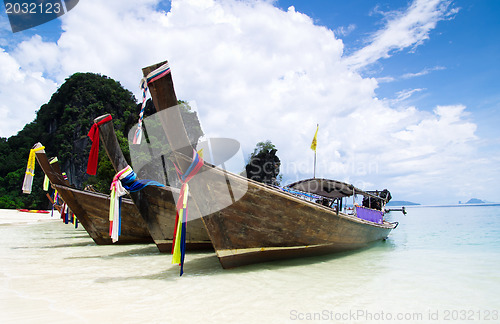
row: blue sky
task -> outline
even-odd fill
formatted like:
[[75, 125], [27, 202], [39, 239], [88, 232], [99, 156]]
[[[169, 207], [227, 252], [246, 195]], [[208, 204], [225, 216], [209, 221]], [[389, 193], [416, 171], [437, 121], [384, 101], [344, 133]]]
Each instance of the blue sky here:
[[[494, 136], [499, 134], [495, 127], [500, 121], [499, 107], [500, 103], [500, 66], [499, 62], [500, 52], [500, 2], [493, 0], [487, 1], [453, 1], [452, 6], [459, 9], [452, 19], [439, 22], [426, 41], [415, 49], [409, 48], [393, 55], [388, 59], [381, 60], [372, 67], [367, 75], [399, 77], [398, 82], [381, 83], [376, 92], [380, 98], [392, 98], [397, 92], [407, 89], [426, 89], [412, 96], [411, 102], [421, 109], [431, 110], [437, 105], [462, 103], [474, 112], [473, 120], [482, 124], [477, 133], [486, 136]], [[299, 11], [307, 14], [314, 19], [317, 24], [327, 26], [333, 30], [351, 25], [356, 25], [351, 33], [342, 38], [345, 45], [345, 52], [354, 51], [360, 48], [369, 35], [380, 28], [382, 13], [397, 10], [403, 10], [408, 6], [406, 1], [388, 1], [378, 2], [356, 0], [352, 1], [278, 1], [278, 6], [285, 9], [292, 5]], [[433, 68], [437, 69], [417, 78], [400, 78], [406, 74], [422, 72]]]
[[205, 131], [211, 136], [228, 136], [240, 141], [244, 154], [250, 153], [258, 141], [269, 139], [278, 147], [285, 182], [312, 176], [312, 152], [309, 148], [316, 124], [320, 124], [318, 143], [318, 176], [351, 182], [366, 189], [389, 188], [396, 199], [428, 203], [454, 203], [475, 197], [500, 202], [499, 168], [500, 156], [500, 93], [498, 53], [500, 49], [500, 2], [493, 0], [472, 1], [454, 0], [376, 1], [258, 1], [208, 0], [158, 1], [81, 0], [77, 6], [58, 20], [12, 35], [4, 9], [0, 15], [0, 135], [8, 138], [34, 118], [34, 113], [69, 75], [76, 72], [91, 71], [113, 77], [139, 97], [140, 68], [166, 59], [170, 61], [179, 98], [196, 101]]

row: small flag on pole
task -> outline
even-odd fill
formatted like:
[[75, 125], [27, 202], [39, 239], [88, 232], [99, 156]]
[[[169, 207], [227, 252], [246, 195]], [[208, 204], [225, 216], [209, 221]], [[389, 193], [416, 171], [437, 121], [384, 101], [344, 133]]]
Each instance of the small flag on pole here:
[[317, 136], [319, 127], [319, 123], [317, 126], [317, 127], [314, 137], [312, 141], [311, 146], [310, 148], [314, 151], [316, 152], [317, 142]]

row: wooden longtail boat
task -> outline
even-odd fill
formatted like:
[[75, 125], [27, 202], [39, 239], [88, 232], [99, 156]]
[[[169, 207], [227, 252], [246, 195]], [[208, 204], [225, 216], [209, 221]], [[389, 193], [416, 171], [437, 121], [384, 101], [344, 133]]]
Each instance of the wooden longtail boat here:
[[[150, 232], [153, 239], [157, 245], [161, 252], [171, 252], [174, 232], [176, 213], [176, 209], [174, 195], [179, 195], [179, 190], [168, 186], [163, 187], [153, 186], [149, 186], [139, 191], [130, 193], [132, 200], [137, 207]], [[99, 125], [99, 137], [116, 172], [124, 169], [128, 164], [125, 159], [117, 140], [112, 121], [109, 121]], [[214, 250], [205, 228], [200, 218], [195, 216], [192, 220], [188, 222], [188, 227], [186, 243], [186, 249], [191, 250]], [[105, 115], [95, 119], [95, 123], [98, 123], [109, 115]], [[126, 216], [122, 216], [125, 222]]]
[[[104, 194], [80, 190], [72, 187], [62, 174], [59, 164], [56, 162], [51, 164], [48, 159], [44, 150], [36, 152], [36, 158], [40, 166], [49, 179], [54, 189], [56, 189], [64, 201], [75, 214], [81, 224], [97, 245], [107, 245], [112, 243], [109, 233], [109, 212], [110, 196]], [[118, 243], [122, 244], [143, 243], [152, 243], [153, 241], [145, 224], [137, 209], [131, 200], [124, 198], [122, 205], [122, 212], [125, 216], [122, 225], [122, 234]]]
[[[224, 268], [229, 268], [254, 263], [279, 259], [300, 257], [324, 254], [362, 248], [375, 241], [385, 239], [397, 225], [384, 221], [380, 224], [360, 218], [320, 204], [301, 199], [288, 192], [253, 181], [239, 175], [228, 172], [206, 162], [200, 171], [189, 183], [190, 193], [195, 201], [220, 262]], [[155, 107], [160, 112], [165, 110], [170, 111], [161, 122], [180, 169], [185, 172], [192, 160], [191, 155], [194, 149], [187, 136], [183, 121], [178, 110], [172, 106], [178, 105], [170, 73], [148, 84]], [[167, 63], [163, 62], [143, 69], [144, 77]], [[221, 200], [228, 195], [228, 189], [233, 203], [225, 208]], [[239, 194], [237, 201], [235, 192]]]

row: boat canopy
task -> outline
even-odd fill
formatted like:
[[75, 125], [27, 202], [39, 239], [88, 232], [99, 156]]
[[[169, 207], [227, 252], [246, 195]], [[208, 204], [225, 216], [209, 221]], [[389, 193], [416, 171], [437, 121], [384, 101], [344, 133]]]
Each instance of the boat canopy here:
[[349, 197], [354, 194], [364, 195], [362, 196], [380, 199], [384, 200], [376, 195], [375, 195], [357, 188], [350, 184], [335, 180], [318, 178], [312, 178], [299, 181], [291, 184], [286, 187], [295, 190], [313, 194], [327, 198], [332, 199], [337, 199], [345, 197]]

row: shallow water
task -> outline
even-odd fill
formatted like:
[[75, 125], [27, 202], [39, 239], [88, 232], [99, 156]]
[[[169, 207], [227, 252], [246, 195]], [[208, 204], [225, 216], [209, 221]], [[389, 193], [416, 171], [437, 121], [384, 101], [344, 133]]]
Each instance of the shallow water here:
[[474, 322], [497, 323], [500, 317], [500, 207], [449, 207], [445, 208], [409, 208], [407, 217], [394, 212], [389, 217], [401, 223], [386, 241], [379, 242], [364, 250], [328, 256], [273, 262], [227, 270], [222, 269], [214, 253], [187, 253], [184, 276], [179, 277], [179, 266], [171, 264], [171, 256], [159, 253], [154, 245], [96, 246], [83, 229], [76, 229], [48, 216], [34, 216], [14, 211], [0, 210], [0, 323], [93, 323], [97, 322], [120, 323], [217, 323], [221, 322], [256, 323], [329, 323], [383, 323]]

